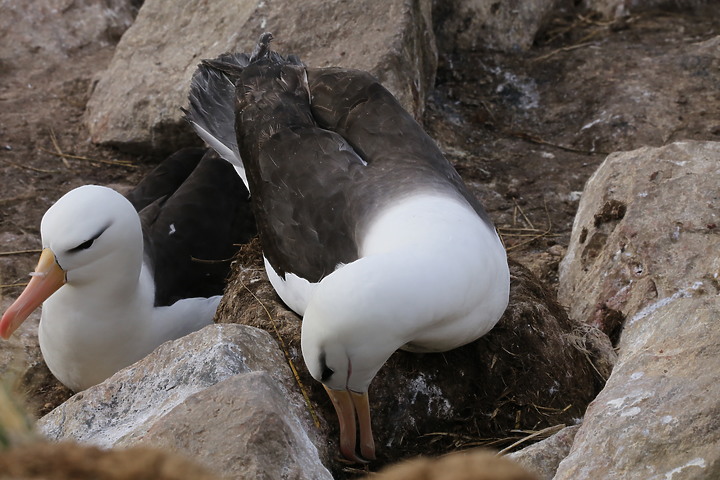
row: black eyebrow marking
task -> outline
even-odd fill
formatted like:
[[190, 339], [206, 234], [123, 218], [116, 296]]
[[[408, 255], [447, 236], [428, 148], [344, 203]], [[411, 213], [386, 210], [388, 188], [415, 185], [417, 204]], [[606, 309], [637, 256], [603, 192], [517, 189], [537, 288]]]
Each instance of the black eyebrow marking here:
[[73, 253], [90, 248], [96, 239], [100, 237], [111, 225], [108, 224], [89, 239], [74, 247], [68, 250], [69, 253]]
[[319, 359], [322, 368], [321, 381], [325, 381], [329, 379], [335, 372], [330, 368], [328, 366], [326, 362], [326, 355], [324, 351], [320, 355]]

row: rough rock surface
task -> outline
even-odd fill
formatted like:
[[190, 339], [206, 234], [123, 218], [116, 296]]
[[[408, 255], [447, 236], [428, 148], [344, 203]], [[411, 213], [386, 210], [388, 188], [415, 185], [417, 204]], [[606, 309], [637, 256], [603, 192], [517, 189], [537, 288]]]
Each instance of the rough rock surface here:
[[257, 1], [251, 0], [228, 0], [208, 2], [195, 0], [179, 3], [172, 0], [146, 0], [135, 22], [118, 43], [113, 60], [98, 82], [87, 106], [86, 122], [94, 142], [136, 150], [142, 149], [173, 150], [187, 143], [199, 143], [182, 118], [180, 107], [186, 105], [190, 79], [199, 61], [229, 51], [251, 51], [261, 32], [270, 31], [275, 35], [274, 49], [282, 53], [296, 53], [309, 67], [344, 66], [371, 71], [417, 117], [422, 114], [426, 93], [433, 86], [437, 54], [432, 33], [430, 0], [376, 2], [371, 0], [338, 3], [330, 0], [312, 0], [303, 2], [302, 8], [288, 0]]
[[332, 480], [332, 476], [321, 463], [316, 449], [293, 414], [288, 414], [286, 392], [279, 388], [270, 374], [266, 372], [251, 372], [246, 374], [232, 377], [189, 397], [153, 425], [146, 434], [134, 439], [131, 443], [143, 443], [174, 452], [180, 452], [229, 478]]
[[[64, 60], [77, 51], [88, 46], [107, 45], [115, 44], [123, 33], [132, 23], [137, 11], [137, 1], [129, 0], [106, 0], [102, 2], [91, 0], [35, 0], [31, 2], [4, 1], [0, 7], [0, 67], [13, 67], [24, 68], [23, 64], [31, 55], [34, 60], [41, 56], [46, 62], [51, 56], [58, 57], [56, 61]], [[40, 24], [45, 28], [37, 28]]]
[[[464, 347], [441, 354], [417, 354], [397, 351], [379, 372], [370, 386], [371, 407], [379, 460], [373, 466], [381, 466], [389, 460], [412, 456], [441, 454], [461, 446], [482, 444], [484, 439], [500, 436], [510, 437], [513, 429], [537, 429], [576, 421], [609, 374], [613, 359], [609, 341], [600, 331], [571, 322], [543, 285], [524, 267], [511, 261], [511, 298], [508, 310], [497, 326], [486, 336]], [[216, 320], [222, 322], [237, 322], [264, 328], [280, 338], [284, 349], [295, 364], [325, 429], [331, 448], [336, 452], [338, 433], [335, 412], [320, 383], [309, 377], [300, 350], [300, 319], [282, 304], [267, 280], [256, 242], [243, 248], [238, 256]], [[333, 470], [337, 473], [342, 466], [334, 463]]]
[[[51, 440], [73, 440], [102, 447], [143, 443], [152, 444], [155, 439], [161, 444], [176, 442], [175, 446], [190, 453], [203, 451], [202, 462], [220, 474], [226, 474], [223, 468], [235, 469], [234, 464], [249, 465], [257, 461], [259, 449], [265, 459], [272, 454], [276, 459], [275, 463], [257, 466], [256, 473], [281, 471], [298, 472], [298, 465], [315, 466], [308, 474], [321, 474], [325, 471], [312, 440], [317, 438], [302, 401], [290, 390], [293, 379], [281, 353], [269, 334], [258, 329], [232, 325], [213, 325], [175, 341], [163, 344], [146, 358], [119, 372], [104, 382], [76, 395], [41, 419], [38, 424], [42, 432]], [[213, 442], [223, 437], [222, 433], [232, 430], [252, 437], [256, 432], [252, 428], [244, 430], [241, 425], [254, 415], [248, 408], [254, 407], [279, 428], [266, 432], [267, 443], [255, 450], [246, 448], [242, 440], [226, 435], [222, 444], [194, 444], [207, 438], [200, 433], [205, 425], [191, 422], [198, 410], [197, 405], [204, 398], [217, 399], [203, 419], [208, 422], [222, 422], [222, 430], [214, 432], [208, 440]], [[274, 406], [250, 403], [263, 390], [271, 393], [279, 403]], [[259, 378], [239, 379], [254, 372], [268, 372]], [[179, 432], [186, 428], [197, 428], [194, 435], [184, 436]], [[281, 422], [272, 412], [285, 412], [288, 420]], [[313, 478], [292, 475], [284, 478]], [[236, 380], [223, 382], [233, 376], [240, 376]], [[244, 392], [248, 397], [232, 398]], [[288, 438], [294, 438], [290, 446]]]
[[709, 480], [720, 478], [720, 392], [716, 373], [720, 368], [720, 334], [716, 327], [720, 312], [717, 292], [695, 292], [692, 297], [663, 298], [634, 316], [632, 324], [624, 328], [619, 361], [605, 388], [589, 406], [569, 455], [560, 465], [554, 480], [590, 480], [600, 478], [638, 480], [682, 479]]
[[594, 324], [610, 334], [626, 319], [631, 317], [652, 302], [674, 296], [689, 296], [698, 290], [717, 294], [720, 266], [720, 203], [717, 187], [720, 181], [720, 142], [690, 142], [674, 143], [662, 148], [647, 148], [610, 155], [589, 180], [580, 203], [567, 253], [560, 265], [559, 300], [568, 307], [571, 318]]
[[711, 479], [720, 477], [720, 391], [715, 374], [720, 368], [720, 331], [715, 327], [720, 316], [720, 283], [719, 233], [720, 203], [716, 187], [720, 182], [720, 142], [679, 142], [658, 149], [646, 148], [609, 156], [588, 182], [579, 209], [568, 252], [561, 266], [560, 288], [565, 301], [573, 299], [572, 314], [620, 332], [618, 362], [605, 388], [589, 406], [569, 456], [560, 464], [555, 480], [577, 480], [601, 478], [648, 479], [682, 478]]
[[439, 47], [443, 50], [476, 50], [482, 48], [510, 51], [525, 50], [531, 46], [537, 33], [546, 23], [560, 0], [514, 0], [501, 2], [496, 0], [448, 0], [435, 3], [433, 14]]
[[620, 18], [632, 14], [649, 10], [665, 8], [665, 9], [690, 10], [707, 5], [711, 0], [582, 0], [581, 5], [591, 11], [600, 13], [604, 18]]
[[537, 475], [539, 480], [552, 480], [556, 473], [559, 464], [568, 454], [571, 448], [579, 426], [573, 425], [562, 429], [557, 433], [546, 439], [516, 452], [508, 454], [507, 457], [526, 468]]

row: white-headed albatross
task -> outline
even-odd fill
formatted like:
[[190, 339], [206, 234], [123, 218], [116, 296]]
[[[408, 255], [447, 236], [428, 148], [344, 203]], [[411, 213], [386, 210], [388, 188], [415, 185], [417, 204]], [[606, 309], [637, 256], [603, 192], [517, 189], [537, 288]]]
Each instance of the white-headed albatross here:
[[110, 188], [92, 185], [82, 186], [67, 193], [48, 209], [41, 222], [42, 252], [38, 265], [27, 287], [0, 319], [0, 335], [7, 339], [37, 306], [43, 305], [39, 333], [41, 351], [50, 370], [60, 381], [74, 391], [86, 389], [145, 356], [163, 342], [180, 337], [211, 323], [223, 291], [231, 257], [236, 250], [236, 244], [249, 240], [256, 232], [247, 191], [231, 166], [210, 150], [193, 148], [182, 150], [166, 159], [125, 197]]
[[269, 49], [270, 34], [263, 34], [253, 54], [227, 54], [201, 64], [193, 79], [187, 116], [197, 133], [247, 177], [270, 281], [286, 304], [303, 317], [301, 343], [304, 360], [312, 376], [323, 383], [336, 408], [340, 425], [340, 450], [347, 459], [356, 460], [356, 414], [359, 427], [361, 457], [375, 458], [367, 387], [387, 359], [398, 349], [427, 352], [447, 351], [477, 339], [493, 328], [508, 304], [509, 272], [504, 248], [486, 213], [432, 140], [386, 89], [366, 72], [336, 68], [308, 69], [293, 55], [286, 59]]

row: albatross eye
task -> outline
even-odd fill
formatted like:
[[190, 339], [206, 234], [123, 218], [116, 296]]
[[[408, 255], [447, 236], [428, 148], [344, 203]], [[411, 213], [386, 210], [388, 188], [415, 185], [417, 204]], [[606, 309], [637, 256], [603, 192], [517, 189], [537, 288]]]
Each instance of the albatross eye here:
[[70, 253], [75, 253], [80, 251], [89, 249], [100, 236], [108, 229], [110, 225], [103, 228], [89, 239], [81, 243], [75, 247], [67, 251]]
[[69, 252], [74, 253], [83, 250], [89, 249], [93, 244], [95, 240], [95, 238], [88, 240], [73, 248], [69, 250]]

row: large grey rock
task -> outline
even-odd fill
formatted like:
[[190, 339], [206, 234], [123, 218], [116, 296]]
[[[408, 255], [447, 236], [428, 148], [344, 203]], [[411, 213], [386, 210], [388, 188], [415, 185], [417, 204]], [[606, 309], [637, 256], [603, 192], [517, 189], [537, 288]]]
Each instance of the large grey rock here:
[[[73, 440], [102, 447], [127, 446], [142, 442], [151, 446], [156, 439], [160, 445], [176, 442], [188, 453], [204, 451], [202, 460], [220, 474], [226, 474], [225, 468], [232, 468], [231, 456], [238, 465], [257, 465], [257, 455], [276, 457], [276, 464], [264, 465], [268, 472], [283, 469], [293, 473], [302, 465], [316, 464], [316, 471], [322, 471], [318, 453], [313, 444], [317, 443], [317, 434], [309, 418], [303, 402], [292, 390], [293, 377], [275, 341], [264, 331], [250, 327], [235, 325], [212, 325], [178, 340], [163, 344], [147, 357], [114, 375], [104, 382], [74, 396], [37, 422], [41, 431], [51, 440]], [[274, 433], [267, 433], [268, 443], [262, 448], [250, 449], [234, 436], [225, 436], [223, 444], [206, 442], [220, 442], [223, 432], [232, 431], [247, 438], [256, 438], [257, 425], [247, 420], [252, 414], [250, 406], [261, 392], [271, 392], [255, 410], [268, 418], [278, 412], [285, 412], [285, 421], [273, 417]], [[235, 382], [225, 381], [234, 376], [244, 376], [254, 372], [265, 372], [260, 380], [255, 377]], [[206, 398], [216, 399], [209, 405], [198, 406]], [[183, 429], [193, 431], [184, 436], [177, 431]], [[219, 430], [200, 434], [206, 428]], [[276, 402], [271, 405], [262, 405], [272, 399]], [[290, 446], [290, 437], [297, 443]], [[292, 476], [284, 478], [310, 478]]]
[[571, 453], [559, 466], [555, 480], [585, 480], [598, 479], [647, 480], [674, 479], [712, 480], [720, 478], [720, 387], [717, 381], [717, 373], [720, 369], [720, 333], [716, 327], [720, 312], [717, 293], [696, 292], [690, 297], [663, 298], [636, 314], [624, 330], [619, 361], [605, 388], [588, 408], [583, 425], [578, 432]]
[[560, 295], [575, 317], [590, 321], [609, 330], [622, 330], [618, 345], [619, 359], [602, 393], [590, 404], [569, 456], [561, 463], [555, 480], [612, 479], [712, 479], [720, 477], [720, 387], [716, 379], [720, 364], [720, 331], [716, 327], [719, 316], [720, 234], [720, 200], [716, 192], [720, 179], [720, 142], [679, 142], [661, 148], [640, 150], [610, 155], [588, 182], [575, 221], [569, 251], [560, 268]]
[[14, 1], [4, 1], [0, 6], [0, 64], [6, 63], [23, 68], [31, 55], [34, 60], [42, 56], [46, 62], [52, 56], [58, 57], [57, 61], [66, 59], [69, 54], [82, 48], [94, 48], [115, 43], [132, 23], [137, 11], [133, 0], [108, 0], [101, 2], [94, 0], [34, 0], [30, 2]]
[[229, 478], [276, 479], [333, 479], [330, 474], [320, 461], [316, 449], [295, 416], [288, 411], [286, 394], [267, 372], [253, 372], [232, 377], [189, 397], [153, 425], [148, 432], [129, 443], [144, 443], [191, 457]]
[[526, 468], [537, 475], [539, 480], [552, 480], [556, 473], [559, 464], [568, 454], [571, 448], [579, 426], [575, 425], [564, 428], [548, 438], [516, 452], [508, 454], [507, 457]]
[[199, 61], [229, 51], [251, 51], [260, 33], [271, 30], [275, 36], [274, 49], [282, 53], [297, 53], [309, 66], [320, 67], [337, 65], [371, 71], [417, 118], [421, 115], [426, 94], [434, 82], [437, 55], [432, 30], [430, 0], [376, 2], [371, 0], [336, 2], [328, 0], [308, 0], [300, 6], [288, 0], [257, 2], [253, 0], [223, 0], [210, 2], [191, 0], [179, 3], [172, 0], [146, 0], [135, 22], [122, 38], [110, 66], [102, 75], [87, 106], [86, 122], [94, 142], [130, 149], [150, 148], [168, 150], [197, 140], [182, 119], [180, 108], [186, 105], [190, 79]]
[[476, 50], [480, 48], [488, 48], [506, 51], [525, 50], [531, 47], [536, 34], [549, 18], [559, 0], [515, 0], [502, 2], [495, 0], [450, 0], [437, 3], [433, 12], [438, 34], [438, 43], [443, 51], [462, 50]]
[[579, 206], [566, 256], [560, 264], [559, 300], [569, 308], [570, 317], [594, 324], [609, 331], [614, 328], [609, 323], [631, 317], [650, 303], [675, 296], [690, 296], [697, 290], [716, 292], [720, 262], [720, 214], [717, 187], [720, 182], [720, 142], [679, 142], [660, 148], [647, 148], [610, 155], [588, 181]]

